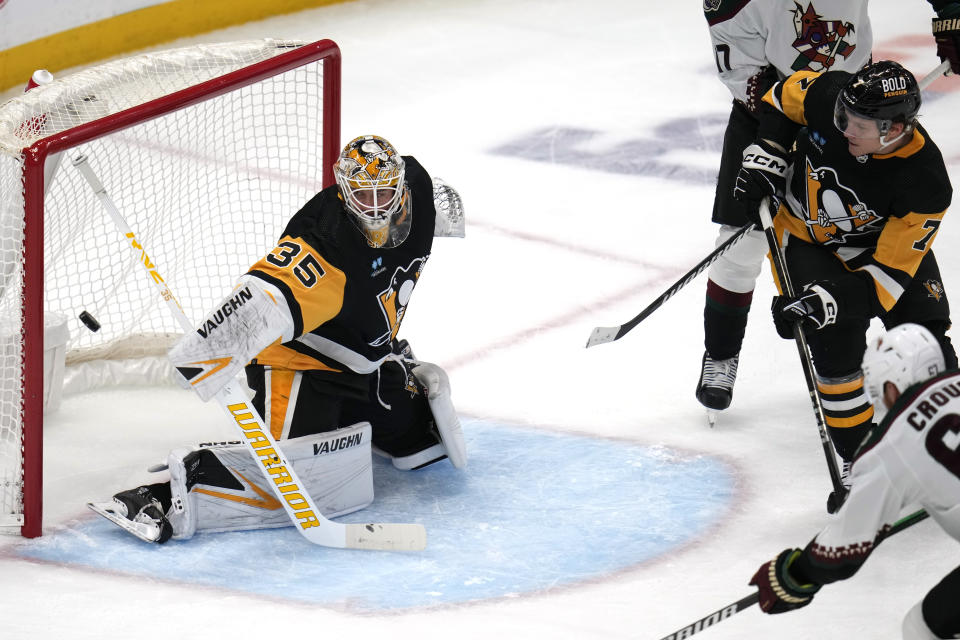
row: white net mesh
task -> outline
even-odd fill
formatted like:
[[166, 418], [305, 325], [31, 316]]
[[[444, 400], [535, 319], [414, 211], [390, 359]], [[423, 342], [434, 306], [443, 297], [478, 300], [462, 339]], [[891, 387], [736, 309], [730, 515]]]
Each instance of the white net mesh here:
[[[71, 160], [82, 151], [162, 276], [191, 319], [197, 319], [230, 290], [238, 276], [273, 246], [287, 220], [322, 186], [323, 66], [319, 60], [106, 135], [46, 159], [47, 187], [44, 203], [44, 311], [68, 317], [67, 364], [102, 358], [126, 359], [163, 352], [181, 331], [135, 255]], [[21, 522], [22, 359], [21, 298], [24, 211], [22, 148], [60, 131], [108, 116], [286, 52], [303, 43], [270, 40], [191, 47], [140, 56], [90, 69], [31, 91], [0, 106], [0, 365], [0, 527]], [[85, 310], [102, 326], [94, 333], [77, 318]]]

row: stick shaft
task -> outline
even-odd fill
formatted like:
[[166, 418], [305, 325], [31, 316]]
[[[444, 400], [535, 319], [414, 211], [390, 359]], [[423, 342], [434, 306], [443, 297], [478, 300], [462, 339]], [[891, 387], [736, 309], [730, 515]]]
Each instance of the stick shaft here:
[[[662, 640], [682, 640], [702, 631], [759, 602], [759, 591], [755, 591], [749, 595], [709, 614], [698, 620], [660, 639]], [[922, 509], [896, 521], [887, 532], [881, 536], [877, 543], [927, 518], [927, 512]]]
[[587, 343], [587, 347], [617, 340], [634, 328], [666, 302], [741, 240], [744, 236], [755, 228], [755, 224], [751, 223], [741, 228], [730, 238], [716, 248], [699, 263], [692, 268], [655, 300], [630, 321], [616, 327], [598, 327], [594, 329]]
[[[793, 333], [818, 429], [834, 492], [839, 496], [843, 496], [845, 492], [829, 435], [827, 431], [825, 415], [820, 397], [817, 389], [816, 376], [805, 334], [799, 322], [793, 325]], [[795, 297], [795, 291], [785, 261], [782, 249], [777, 241], [770, 212], [770, 198], [764, 198], [759, 209], [761, 223], [768, 245], [776, 274], [784, 295], [791, 298]]]
[[945, 60], [933, 70], [921, 79], [918, 82], [918, 86], [921, 91], [925, 89], [937, 79], [937, 78], [946, 74], [950, 71], [950, 60]]

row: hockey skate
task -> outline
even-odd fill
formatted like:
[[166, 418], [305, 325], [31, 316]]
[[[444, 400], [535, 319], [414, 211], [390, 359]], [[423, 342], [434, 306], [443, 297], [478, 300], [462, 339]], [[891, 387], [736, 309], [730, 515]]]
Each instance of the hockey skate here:
[[174, 530], [165, 516], [160, 502], [151, 492], [150, 487], [143, 486], [115, 494], [110, 502], [88, 503], [90, 509], [146, 542], [163, 543], [170, 539]]
[[736, 377], [739, 358], [739, 354], [725, 360], [713, 360], [708, 353], [704, 352], [700, 377], [696, 392], [696, 399], [707, 408], [707, 415], [710, 426], [714, 426], [716, 419], [716, 413], [729, 407], [732, 399], [732, 392]]
[[827, 510], [829, 514], [834, 514], [839, 510], [849, 494], [851, 483], [850, 477], [852, 462], [843, 461], [840, 471], [840, 480], [843, 490], [840, 495], [835, 491], [831, 491], [827, 500]]

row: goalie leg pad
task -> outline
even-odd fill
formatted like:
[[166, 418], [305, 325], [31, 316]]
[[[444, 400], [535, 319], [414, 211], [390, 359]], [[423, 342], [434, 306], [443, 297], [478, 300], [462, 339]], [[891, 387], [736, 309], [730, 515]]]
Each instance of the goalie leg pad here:
[[467, 466], [467, 451], [460, 422], [452, 403], [449, 380], [445, 371], [437, 365], [422, 361], [411, 370], [420, 383], [426, 388], [428, 403], [436, 425], [444, 449], [448, 458], [455, 468], [461, 469]]
[[[168, 462], [171, 478], [172, 505], [167, 514], [175, 539], [189, 538], [197, 532], [212, 532], [282, 527], [291, 525], [291, 521], [264, 477], [259, 462], [254, 460], [245, 446], [231, 444], [191, 449], [181, 449], [171, 452]], [[367, 507], [374, 498], [371, 459], [371, 426], [364, 422], [344, 428], [282, 441], [279, 445], [322, 514], [329, 519]]]

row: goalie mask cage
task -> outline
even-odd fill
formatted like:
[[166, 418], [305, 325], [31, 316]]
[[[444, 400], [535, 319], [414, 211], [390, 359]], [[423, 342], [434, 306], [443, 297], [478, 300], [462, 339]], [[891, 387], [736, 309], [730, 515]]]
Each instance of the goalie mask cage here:
[[[0, 436], [0, 530], [36, 538], [42, 531], [44, 317], [67, 317], [66, 370], [92, 362], [133, 363], [163, 353], [182, 330], [80, 172], [72, 164], [72, 159], [83, 152], [190, 319], [199, 320], [255, 261], [271, 249], [291, 216], [322, 187], [333, 183], [332, 166], [340, 150], [340, 53], [333, 41], [303, 42], [260, 40], [185, 47], [111, 62], [44, 84], [0, 105]], [[84, 311], [102, 326], [96, 333], [79, 320]]]

